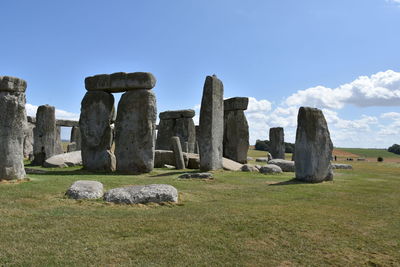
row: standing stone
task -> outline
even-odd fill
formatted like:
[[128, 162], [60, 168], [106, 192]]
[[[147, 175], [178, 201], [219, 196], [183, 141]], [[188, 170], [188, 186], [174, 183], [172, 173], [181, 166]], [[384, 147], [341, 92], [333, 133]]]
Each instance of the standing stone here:
[[224, 101], [224, 130], [223, 149], [224, 153], [223, 156], [230, 159], [243, 164], [247, 163], [247, 155], [249, 147], [249, 128], [246, 117], [244, 113], [248, 106], [248, 98], [244, 97], [234, 97], [236, 98], [231, 98]]
[[84, 97], [81, 104], [81, 111], [79, 125], [81, 136], [81, 146], [82, 160], [84, 169], [92, 171], [114, 171], [116, 162], [114, 154], [110, 151], [112, 142], [112, 132], [111, 128], [112, 112], [114, 104], [114, 97], [110, 93], [99, 91], [94, 91], [92, 92], [87, 92]]
[[0, 76], [0, 159], [0, 180], [6, 179], [4, 180], [22, 179], [26, 175], [23, 162], [23, 152], [24, 132], [26, 128], [27, 120], [25, 108], [26, 99], [25, 94], [26, 86], [26, 82], [21, 79], [8, 76]]
[[179, 138], [180, 137], [175, 136], [171, 138], [172, 148], [174, 154], [175, 160], [175, 165], [176, 169], [183, 169], [185, 168], [185, 164], [182, 151], [181, 144]]
[[306, 182], [320, 182], [333, 179], [333, 175], [331, 167], [331, 158], [333, 147], [330, 137], [330, 135], [326, 121], [321, 110], [315, 108], [305, 107], [300, 107], [298, 115], [298, 123], [296, 135], [295, 152], [295, 165], [296, 179]]
[[277, 127], [275, 128], [270, 128], [269, 134], [270, 142], [269, 149], [273, 159], [285, 159], [285, 154], [284, 133], [284, 129], [281, 127]]
[[57, 126], [56, 129], [57, 130], [56, 135], [56, 142], [55, 151], [55, 155], [62, 154], [64, 153], [64, 151], [61, 138], [61, 126]]
[[173, 136], [177, 136], [180, 138], [181, 146], [184, 152], [188, 152], [192, 153], [195, 151], [196, 133], [193, 118], [195, 114], [194, 110], [190, 109], [186, 110], [166, 111], [159, 114], [160, 121], [157, 136], [156, 149], [163, 150], [171, 150], [171, 139]]
[[75, 150], [81, 150], [81, 135], [80, 128], [76, 126], [74, 126], [73, 128], [72, 126], [71, 132], [70, 143], [75, 143]]
[[35, 124], [31, 123], [28, 122], [24, 131], [24, 139], [23, 152], [24, 158], [29, 158], [33, 157], [33, 141], [34, 143], [33, 129], [35, 128]]
[[200, 112], [199, 135], [200, 165], [201, 171], [217, 170], [222, 168], [223, 144], [224, 116], [223, 87], [222, 82], [214, 75], [212, 76], [207, 76], [205, 81]]
[[117, 160], [117, 170], [122, 172], [134, 174], [145, 173], [152, 171], [154, 167], [154, 163], [156, 123], [157, 110], [156, 109], [156, 97], [152, 90], [142, 89], [136, 89], [123, 94], [118, 105], [117, 116], [115, 124], [115, 152]]
[[55, 110], [54, 106], [47, 105], [43, 105], [38, 107], [36, 115], [36, 126], [34, 129], [34, 143], [33, 147], [34, 159], [32, 163], [34, 165], [42, 165], [45, 160], [57, 154], [59, 154], [60, 150], [60, 142], [58, 138], [59, 134], [56, 124], [55, 114]]

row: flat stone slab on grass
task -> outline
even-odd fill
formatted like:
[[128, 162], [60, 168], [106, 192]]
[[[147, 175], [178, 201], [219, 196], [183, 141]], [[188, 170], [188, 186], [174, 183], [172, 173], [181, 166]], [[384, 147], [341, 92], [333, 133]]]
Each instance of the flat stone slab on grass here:
[[244, 164], [241, 169], [241, 171], [246, 172], [259, 172], [259, 167], [258, 169], [255, 165], [249, 164]]
[[272, 174], [281, 173], [283, 172], [281, 168], [279, 166], [272, 164], [267, 164], [266, 166], [262, 166], [259, 170], [260, 173], [267, 174]]
[[279, 166], [282, 170], [284, 172], [294, 172], [295, 170], [295, 166], [294, 161], [285, 160], [281, 159], [273, 159], [267, 162], [269, 163], [267, 164], [271, 164]]
[[81, 180], [74, 182], [67, 191], [66, 194], [69, 197], [75, 199], [94, 199], [101, 198], [103, 195], [103, 184], [97, 181]]
[[130, 204], [143, 204], [153, 202], [153, 203], [170, 202], [178, 202], [178, 192], [176, 188], [170, 185], [164, 184], [152, 184], [150, 185], [131, 186], [112, 189], [108, 191], [104, 194], [104, 200], [108, 202]]
[[50, 168], [61, 168], [75, 166], [82, 165], [82, 160], [81, 151], [72, 151], [74, 152], [65, 153], [53, 156], [49, 158], [43, 163], [43, 167]]
[[181, 175], [177, 178], [192, 179], [190, 178], [205, 179], [209, 179], [213, 178], [213, 175], [210, 173], [186, 173]]
[[333, 163], [331, 164], [332, 168], [333, 169], [353, 169], [352, 165], [346, 164]]
[[262, 158], [256, 158], [256, 162], [268, 162], [268, 158], [264, 157], [260, 157]]

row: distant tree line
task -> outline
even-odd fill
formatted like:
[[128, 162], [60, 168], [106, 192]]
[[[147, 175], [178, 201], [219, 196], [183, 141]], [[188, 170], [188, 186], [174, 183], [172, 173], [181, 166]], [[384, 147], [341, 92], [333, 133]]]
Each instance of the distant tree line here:
[[400, 145], [398, 144], [393, 144], [392, 146], [388, 148], [388, 151], [396, 154], [400, 155]]
[[[268, 140], [256, 140], [255, 149], [255, 150], [268, 151], [269, 151], [269, 147], [270, 141]], [[289, 143], [285, 142], [285, 153], [293, 153], [294, 149], [294, 145], [293, 143]]]

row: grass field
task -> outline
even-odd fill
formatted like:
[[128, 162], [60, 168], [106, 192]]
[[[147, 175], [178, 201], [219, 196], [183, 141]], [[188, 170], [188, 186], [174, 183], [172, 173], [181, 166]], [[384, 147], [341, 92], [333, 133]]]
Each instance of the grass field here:
[[385, 149], [372, 149], [352, 148], [338, 148], [338, 150], [340, 150], [355, 154], [361, 156], [359, 157], [372, 158], [382, 157], [385, 158], [400, 158], [400, 155], [399, 155], [389, 152]]
[[[149, 174], [139, 176], [94, 174], [71, 168], [61, 170], [51, 169], [47, 174], [29, 175], [31, 181], [20, 183], [0, 183], [0, 266], [130, 266], [134, 265], [149, 266], [320, 266], [328, 265], [345, 266], [400, 266], [400, 163], [353, 162], [354, 170], [336, 171], [335, 181], [318, 184], [304, 184], [291, 181], [294, 173], [286, 173], [282, 175], [264, 175], [257, 173], [227, 172], [214, 172], [215, 180], [202, 181], [176, 179], [181, 171], [158, 169]], [[65, 198], [64, 193], [71, 183], [82, 179], [102, 181], [106, 189], [135, 184], [167, 183], [175, 186], [180, 192], [180, 204], [148, 205], [121, 205], [107, 204], [101, 201], [77, 201]]]

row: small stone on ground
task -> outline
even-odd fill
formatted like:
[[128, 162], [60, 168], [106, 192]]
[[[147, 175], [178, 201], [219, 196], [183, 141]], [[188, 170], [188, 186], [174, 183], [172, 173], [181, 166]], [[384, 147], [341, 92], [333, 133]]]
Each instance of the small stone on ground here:
[[80, 180], [75, 182], [74, 182], [67, 191], [66, 195], [74, 199], [95, 199], [99, 198], [103, 196], [103, 184], [97, 181]]

